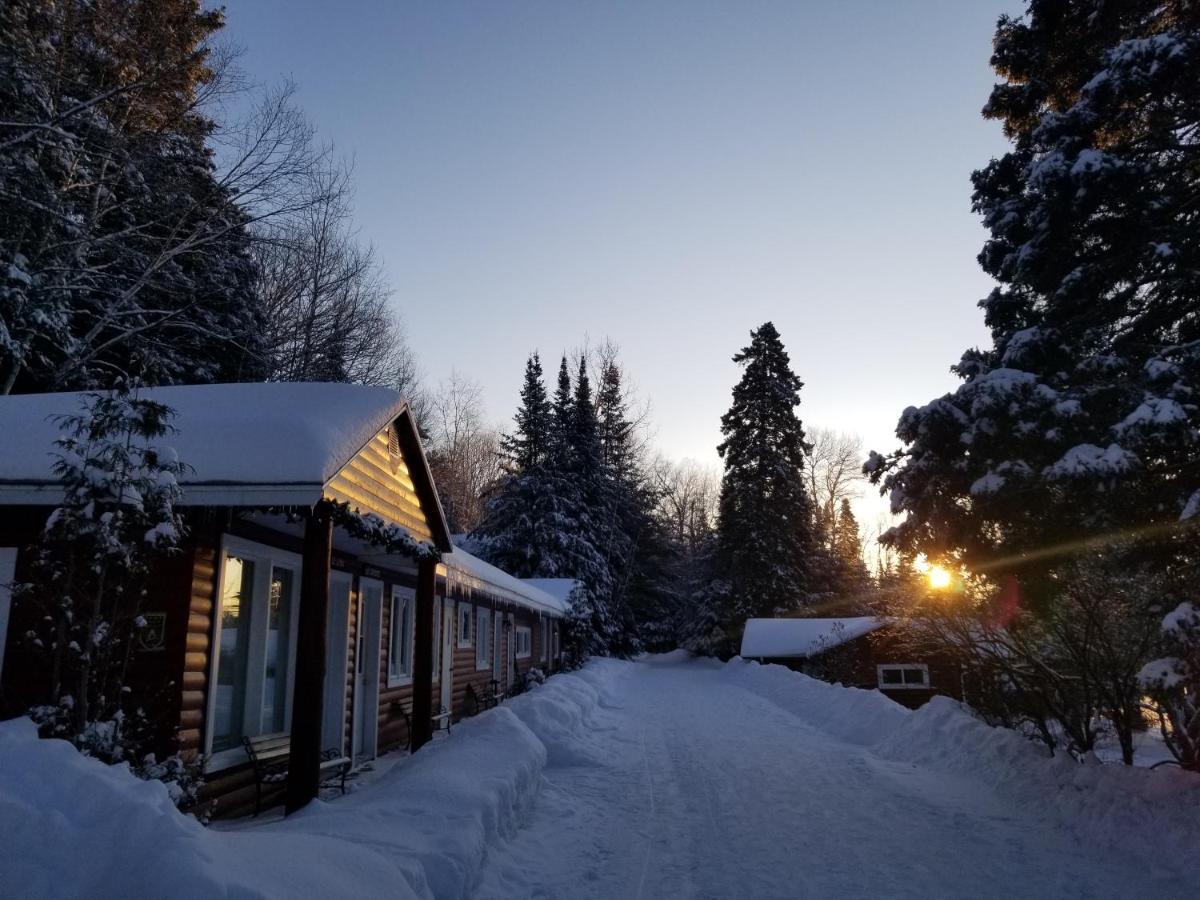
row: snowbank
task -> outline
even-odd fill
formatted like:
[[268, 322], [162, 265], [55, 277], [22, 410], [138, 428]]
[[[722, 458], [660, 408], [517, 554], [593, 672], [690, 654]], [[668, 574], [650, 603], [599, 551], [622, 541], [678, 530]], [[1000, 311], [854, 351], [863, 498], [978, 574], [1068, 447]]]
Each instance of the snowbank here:
[[629, 666], [601, 659], [578, 673], [560, 675], [513, 701], [456, 726], [451, 739], [433, 743], [362, 790], [329, 803], [315, 802], [298, 816], [236, 831], [209, 830], [175, 810], [162, 784], [137, 780], [125, 767], [110, 767], [83, 757], [65, 742], [40, 740], [28, 719], [0, 723], [0, 885], [21, 885], [21, 897], [270, 897], [287, 896], [352, 897], [373, 896], [454, 898], [467, 895], [491, 846], [514, 835], [527, 819], [539, 792], [548, 756], [567, 761], [587, 754], [589, 716], [608, 701], [615, 682], [628, 674]]
[[1184, 858], [1200, 846], [1200, 777], [1171, 766], [1152, 770], [1113, 765], [1080, 765], [1062, 753], [1051, 758], [1043, 748], [1010, 730], [986, 725], [961, 703], [939, 696], [915, 711], [900, 706], [877, 692], [828, 684], [777, 665], [766, 665], [735, 659], [727, 665], [723, 676], [842, 741], [869, 747], [879, 757], [973, 779], [1050, 816], [1098, 844], [1159, 858], [1165, 855]]

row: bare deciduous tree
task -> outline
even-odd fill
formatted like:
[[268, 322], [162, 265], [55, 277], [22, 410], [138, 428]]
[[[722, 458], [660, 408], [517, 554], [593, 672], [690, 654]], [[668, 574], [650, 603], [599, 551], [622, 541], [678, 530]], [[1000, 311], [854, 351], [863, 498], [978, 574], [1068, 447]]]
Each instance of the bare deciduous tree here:
[[440, 383], [438, 389], [428, 400], [427, 427], [430, 443], [429, 459], [442, 503], [453, 532], [468, 532], [478, 524], [484, 512], [484, 497], [501, 475], [498, 429], [486, 424], [481, 385], [454, 371], [448, 380]]

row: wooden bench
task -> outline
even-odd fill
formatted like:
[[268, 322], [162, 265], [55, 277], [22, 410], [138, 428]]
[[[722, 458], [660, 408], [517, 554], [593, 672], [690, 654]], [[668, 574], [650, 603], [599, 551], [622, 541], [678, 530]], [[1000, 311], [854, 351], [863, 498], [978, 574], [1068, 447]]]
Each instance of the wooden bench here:
[[[263, 787], [285, 783], [288, 776], [290, 756], [290, 733], [278, 733], [243, 738], [243, 744], [254, 770], [256, 795], [254, 816], [258, 816], [262, 807]], [[320, 783], [324, 785], [339, 779], [341, 792], [345, 793], [346, 777], [351, 768], [351, 760], [335, 748], [321, 752]]]

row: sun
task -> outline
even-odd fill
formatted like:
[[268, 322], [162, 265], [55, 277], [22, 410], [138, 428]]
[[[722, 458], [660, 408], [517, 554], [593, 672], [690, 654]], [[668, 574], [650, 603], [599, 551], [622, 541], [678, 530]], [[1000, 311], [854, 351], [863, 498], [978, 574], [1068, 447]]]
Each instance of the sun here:
[[927, 574], [928, 582], [932, 588], [941, 590], [950, 587], [952, 580], [952, 575], [950, 571], [939, 565], [933, 565], [928, 568]]

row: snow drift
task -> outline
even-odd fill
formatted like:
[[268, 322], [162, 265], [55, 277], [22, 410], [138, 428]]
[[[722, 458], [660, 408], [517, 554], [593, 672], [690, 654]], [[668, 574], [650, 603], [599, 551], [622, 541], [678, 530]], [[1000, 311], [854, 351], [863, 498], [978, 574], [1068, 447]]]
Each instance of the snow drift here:
[[900, 706], [878, 692], [829, 684], [779, 666], [735, 659], [726, 666], [724, 676], [839, 740], [868, 747], [879, 757], [970, 778], [1053, 818], [1098, 844], [1143, 854], [1148, 858], [1187, 858], [1200, 843], [1200, 777], [1171, 766], [1151, 771], [1114, 764], [1081, 765], [1062, 753], [1050, 758], [1045, 749], [1010, 730], [986, 725], [964, 705], [947, 697], [936, 697], [916, 711]]
[[456, 726], [452, 738], [430, 745], [365, 789], [330, 803], [315, 802], [298, 816], [239, 831], [212, 830], [177, 812], [161, 783], [140, 781], [123, 766], [109, 766], [81, 756], [67, 742], [37, 739], [34, 723], [24, 719], [0, 723], [0, 885], [21, 885], [21, 897], [245, 897], [318, 896], [462, 897], [470, 890], [490, 846], [513, 835], [526, 820], [537, 798], [548, 754], [565, 760], [586, 753], [587, 718], [604, 702], [614, 680], [628, 674], [628, 666], [601, 660], [581, 672], [557, 676], [528, 694]]

